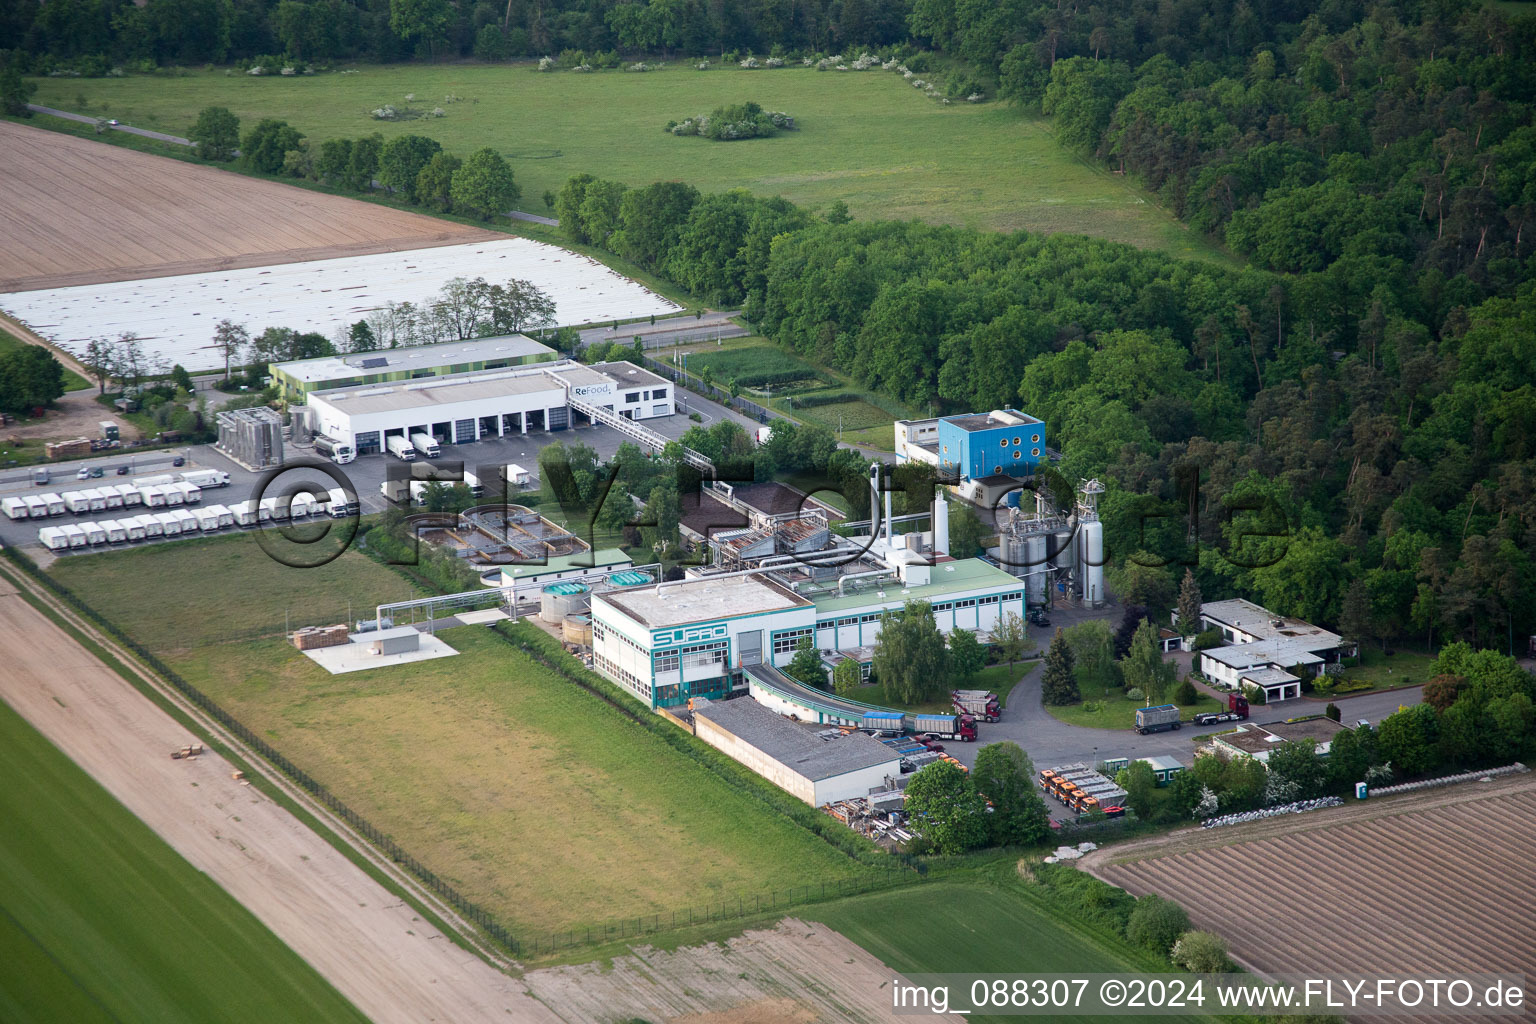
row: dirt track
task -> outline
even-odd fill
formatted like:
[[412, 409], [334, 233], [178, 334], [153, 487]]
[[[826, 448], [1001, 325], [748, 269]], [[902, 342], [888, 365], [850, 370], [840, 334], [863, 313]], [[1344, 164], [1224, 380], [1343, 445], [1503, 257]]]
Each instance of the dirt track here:
[[0, 653], [7, 667], [0, 674], [0, 696], [192, 863], [230, 892], [375, 1022], [399, 1022], [496, 1020], [555, 1024], [560, 1018], [525, 994], [522, 984], [455, 945], [268, 797], [231, 779], [229, 763], [212, 753], [191, 761], [172, 761], [167, 753], [195, 738], [24, 600], [6, 578], [0, 576]]
[[0, 194], [6, 195], [6, 215], [0, 218], [0, 293], [183, 274], [457, 244], [505, 236], [485, 230], [84, 139], [9, 122], [0, 122]]
[[201, 738], [187, 731], [20, 596], [13, 582], [0, 572], [0, 696], [194, 865], [224, 887], [372, 1019], [382, 1023], [500, 1020], [533, 1024], [603, 1024], [636, 1016], [666, 1024], [865, 1024], [892, 1021], [885, 1000], [893, 973], [863, 949], [827, 927], [793, 919], [719, 943], [665, 952], [643, 947], [604, 963], [540, 970], [514, 980], [457, 946], [267, 796], [230, 778], [230, 763], [211, 753], [190, 761], [172, 761], [168, 751]]

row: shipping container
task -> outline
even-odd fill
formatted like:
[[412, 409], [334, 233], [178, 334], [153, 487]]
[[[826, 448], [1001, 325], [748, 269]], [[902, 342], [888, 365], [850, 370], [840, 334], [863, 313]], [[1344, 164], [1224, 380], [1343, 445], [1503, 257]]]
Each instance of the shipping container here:
[[212, 506], [190, 510], [196, 519], [200, 532], [216, 532], [219, 528], [219, 516]]
[[49, 516], [56, 516], [65, 514], [68, 510], [67, 504], [60, 494], [49, 492], [41, 495], [47, 506]]
[[[186, 497], [182, 489], [175, 483], [156, 485], [156, 489], [163, 498], [163, 504], [168, 508], [179, 507], [185, 505]], [[146, 494], [146, 502], [149, 503], [149, 498]]]
[[64, 526], [58, 527], [45, 527], [39, 530], [38, 536], [41, 543], [50, 551], [58, 551], [67, 549], [70, 545], [69, 537]]
[[227, 506], [220, 504], [216, 504], [211, 506], [207, 506], [205, 510], [213, 512], [217, 516], [219, 529], [231, 528], [234, 524], [234, 519], [233, 510]]
[[139, 516], [120, 520], [124, 528], [129, 542], [135, 542], [144, 540], [146, 536], [146, 530]]
[[138, 517], [140, 524], [143, 528], [146, 539], [162, 537], [164, 532], [158, 516], [154, 514], [144, 514]]
[[107, 541], [107, 533], [99, 523], [83, 523], [80, 527], [84, 534], [88, 545], [93, 546], [104, 545]]
[[162, 534], [167, 537], [176, 536], [181, 533], [181, 519], [171, 512], [160, 512], [155, 517], [161, 526]]
[[241, 527], [249, 527], [257, 525], [258, 519], [257, 503], [253, 500], [247, 500], [229, 506], [233, 519], [234, 524]]
[[89, 500], [83, 491], [65, 492], [62, 496], [69, 511], [78, 514], [89, 512]]
[[105, 508], [110, 509], [120, 509], [124, 507], [124, 500], [122, 495], [117, 489], [115, 485], [108, 485], [99, 489], [105, 501]]
[[105, 511], [106, 507], [106, 497], [99, 489], [88, 489], [83, 492], [88, 502], [89, 512]]
[[108, 543], [125, 543], [127, 539], [127, 530], [119, 520], [102, 520], [98, 525], [106, 532]]
[[85, 547], [88, 543], [84, 529], [80, 525], [68, 524], [59, 528], [65, 532], [68, 539], [68, 546], [73, 549]]
[[21, 520], [29, 518], [31, 514], [26, 501], [19, 497], [9, 497], [0, 502], [0, 509], [6, 517], [12, 520]]
[[166, 508], [167, 502], [163, 485], [140, 485], [139, 489], [143, 505], [150, 508]]
[[113, 487], [121, 496], [125, 507], [141, 506], [143, 502], [143, 497], [139, 489], [130, 484], [118, 484]]
[[194, 511], [184, 508], [172, 510], [169, 514], [177, 518], [180, 527], [180, 531], [183, 535], [200, 532], [201, 526]]

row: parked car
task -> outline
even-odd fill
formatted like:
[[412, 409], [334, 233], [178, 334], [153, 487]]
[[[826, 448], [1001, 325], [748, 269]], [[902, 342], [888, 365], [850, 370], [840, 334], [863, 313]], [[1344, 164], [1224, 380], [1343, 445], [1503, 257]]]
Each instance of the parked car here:
[[91, 467], [89, 471], [89, 478], [100, 478], [104, 476], [104, 470], [100, 467]]
[[114, 473], [119, 476], [129, 475], [130, 469], [128, 466], [117, 466]]
[[1031, 611], [1029, 617], [1029, 621], [1036, 626], [1043, 628], [1048, 628], [1052, 625], [1050, 620], [1041, 609], [1037, 608]]
[[81, 480], [85, 480], [90, 478], [91, 474], [89, 467], [82, 466], [77, 472], [76, 479]]
[[181, 467], [185, 465], [185, 458], [181, 456], [176, 456], [173, 460], [172, 465], [175, 467]]

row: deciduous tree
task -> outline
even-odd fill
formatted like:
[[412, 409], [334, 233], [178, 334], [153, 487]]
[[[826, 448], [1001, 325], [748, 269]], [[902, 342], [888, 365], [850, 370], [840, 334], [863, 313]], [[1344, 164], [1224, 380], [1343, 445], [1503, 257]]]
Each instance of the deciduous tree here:
[[188, 131], [188, 138], [196, 147], [199, 156], [204, 160], [224, 162], [233, 159], [239, 143], [239, 119], [223, 106], [208, 106], [201, 111], [194, 126]]
[[483, 220], [502, 215], [515, 203], [521, 194], [512, 170], [503, 157], [493, 149], [482, 148], [471, 155], [453, 176], [451, 196], [455, 209], [473, 213]]

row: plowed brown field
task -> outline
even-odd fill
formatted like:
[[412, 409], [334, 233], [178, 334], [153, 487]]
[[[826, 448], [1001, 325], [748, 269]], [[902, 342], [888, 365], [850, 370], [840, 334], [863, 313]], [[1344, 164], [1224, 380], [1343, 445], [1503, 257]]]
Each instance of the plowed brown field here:
[[1477, 783], [1230, 828], [1172, 835], [1129, 847], [1102, 851], [1086, 862], [1096, 875], [1137, 895], [1154, 892], [1182, 903], [1197, 926], [1222, 934], [1237, 959], [1262, 973], [1320, 973], [1434, 977], [1454, 973], [1520, 973], [1536, 977], [1536, 941], [1531, 940], [1536, 898], [1536, 777], [1524, 775], [1485, 784]]
[[0, 195], [6, 196], [0, 223], [0, 293], [174, 275], [457, 244], [504, 236], [477, 228], [268, 181], [9, 122], [0, 122]]

